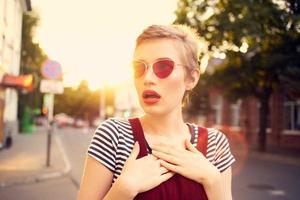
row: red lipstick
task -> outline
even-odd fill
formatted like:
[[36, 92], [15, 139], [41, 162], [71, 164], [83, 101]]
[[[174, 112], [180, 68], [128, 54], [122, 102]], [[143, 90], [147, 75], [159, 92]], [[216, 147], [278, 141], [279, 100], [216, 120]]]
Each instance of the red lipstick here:
[[160, 99], [161, 97], [156, 91], [152, 90], [144, 90], [142, 94], [143, 100], [145, 104], [153, 104], [157, 103]]

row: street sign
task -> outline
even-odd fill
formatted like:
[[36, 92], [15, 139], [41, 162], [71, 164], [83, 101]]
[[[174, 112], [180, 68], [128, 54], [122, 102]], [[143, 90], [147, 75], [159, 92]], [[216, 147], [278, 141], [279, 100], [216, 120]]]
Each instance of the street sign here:
[[42, 76], [46, 79], [41, 80], [40, 85], [40, 90], [42, 93], [46, 93], [44, 97], [45, 97], [44, 102], [45, 105], [48, 110], [48, 126], [47, 143], [47, 147], [46, 166], [49, 167], [50, 166], [50, 162], [51, 142], [51, 137], [53, 130], [52, 123], [53, 119], [54, 101], [54, 95], [57, 94], [62, 94], [64, 90], [64, 88], [62, 80], [62, 70], [61, 66], [57, 61], [51, 60], [46, 60], [43, 64], [41, 68], [41, 72]]
[[41, 68], [41, 74], [42, 74], [44, 78], [54, 80], [60, 80], [62, 77], [62, 70], [61, 66], [57, 61], [51, 60], [46, 60], [43, 64]]
[[40, 91], [43, 93], [60, 94], [62, 94], [64, 90], [63, 82], [61, 81], [55, 80], [51, 80], [43, 79], [42, 81], [41, 79], [40, 87]]

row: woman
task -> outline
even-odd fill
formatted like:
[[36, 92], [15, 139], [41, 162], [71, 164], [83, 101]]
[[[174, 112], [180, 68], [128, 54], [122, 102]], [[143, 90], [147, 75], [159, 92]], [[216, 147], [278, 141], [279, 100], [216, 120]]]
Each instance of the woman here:
[[225, 200], [232, 199], [231, 192], [231, 166], [234, 161], [226, 137], [220, 132], [214, 129], [199, 128], [193, 124], [188, 124], [183, 121], [182, 110], [182, 104], [189, 91], [193, 89], [199, 80], [198, 51], [198, 36], [190, 27], [176, 25], [164, 26], [154, 25], [149, 27], [138, 37], [133, 58], [133, 64], [134, 80], [140, 104], [145, 113], [142, 117], [128, 120], [122, 119], [109, 119], [102, 123], [95, 132], [89, 148], [80, 190], [78, 196], [78, 200], [114, 199], [186, 199], [190, 200], [194, 199]]

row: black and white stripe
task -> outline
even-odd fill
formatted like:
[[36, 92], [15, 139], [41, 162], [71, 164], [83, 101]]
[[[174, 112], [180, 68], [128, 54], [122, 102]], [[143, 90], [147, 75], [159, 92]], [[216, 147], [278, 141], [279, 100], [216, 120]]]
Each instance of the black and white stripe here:
[[[88, 150], [88, 155], [92, 157], [108, 168], [114, 174], [113, 183], [121, 173], [124, 164], [131, 152], [134, 144], [134, 140], [131, 126], [129, 122], [124, 119], [120, 119], [112, 118], [103, 122], [96, 130], [93, 137]], [[216, 129], [208, 128], [207, 159], [222, 172], [232, 165], [235, 160], [233, 156], [230, 151], [229, 143], [225, 135]], [[193, 144], [196, 148], [198, 137], [198, 130], [197, 125], [191, 124], [195, 132], [195, 136]]]

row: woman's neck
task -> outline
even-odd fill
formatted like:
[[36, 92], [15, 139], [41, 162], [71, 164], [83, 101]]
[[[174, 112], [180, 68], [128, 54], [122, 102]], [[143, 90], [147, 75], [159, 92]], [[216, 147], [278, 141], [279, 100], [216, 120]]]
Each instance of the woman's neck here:
[[158, 116], [146, 114], [140, 118], [144, 131], [148, 134], [162, 135], [166, 136], [171, 135], [176, 135], [181, 134], [187, 131], [188, 129], [187, 125], [185, 124], [183, 120], [182, 114], [181, 112], [177, 113], [172, 113], [172, 112], [162, 116]]

